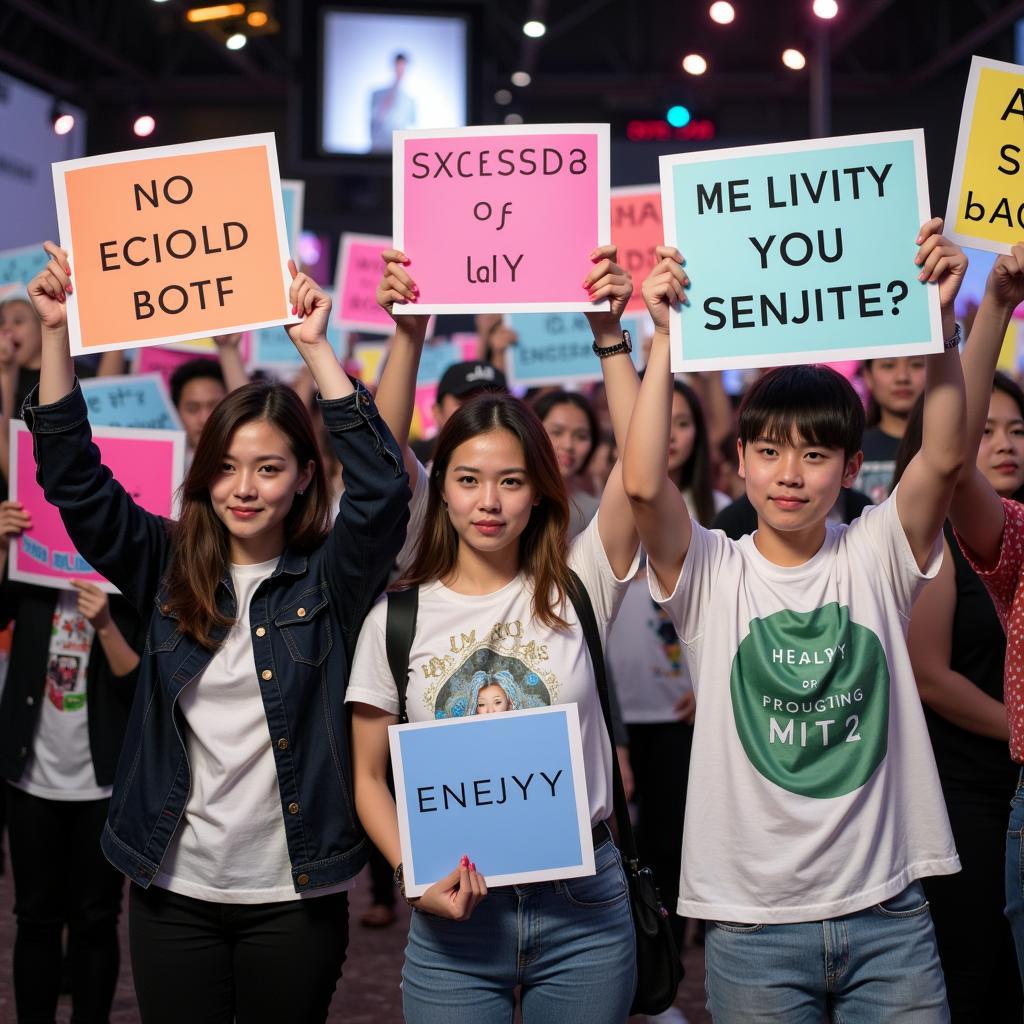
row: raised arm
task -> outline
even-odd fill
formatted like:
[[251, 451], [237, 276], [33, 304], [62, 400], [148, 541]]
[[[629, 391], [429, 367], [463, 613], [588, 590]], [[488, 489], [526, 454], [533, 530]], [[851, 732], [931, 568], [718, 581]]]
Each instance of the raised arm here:
[[[594, 250], [589, 257], [595, 265], [583, 283], [593, 301], [610, 300], [610, 311], [586, 313], [598, 349], [608, 349], [622, 345], [621, 317], [632, 293], [631, 275], [616, 263], [617, 251], [614, 246], [603, 246]], [[614, 467], [602, 493], [598, 516], [598, 527], [603, 547], [614, 572], [620, 579], [627, 574], [636, 554], [638, 536], [622, 481], [621, 471]], [[639, 380], [630, 354], [624, 351], [600, 359], [611, 421], [617, 445], [620, 449], [624, 446], [631, 416], [639, 391]]]
[[217, 347], [218, 358], [227, 392], [233, 391], [243, 386], [249, 382], [249, 377], [245, 369], [240, 348], [242, 333], [235, 332], [230, 334], [215, 336], [213, 340]]
[[428, 318], [420, 315], [395, 315], [393, 308], [395, 302], [415, 302], [418, 294], [417, 286], [404, 266], [410, 262], [406, 254], [393, 250], [387, 250], [382, 255], [385, 265], [383, 276], [376, 294], [377, 302], [395, 321], [396, 329], [376, 394], [377, 406], [400, 448], [407, 471], [413, 480], [416, 471], [416, 459], [407, 443], [414, 407], [417, 373], [425, 336]]
[[963, 358], [967, 408], [966, 457], [950, 506], [950, 520], [981, 566], [993, 567], [998, 559], [1005, 519], [1002, 501], [975, 463], [990, 404], [993, 378], [1000, 350], [1014, 310], [1024, 298], [1024, 245], [1013, 246], [1011, 254], [998, 257], [988, 278], [982, 302], [975, 316]]
[[689, 514], [681, 493], [668, 477], [668, 450], [673, 392], [669, 345], [669, 307], [686, 302], [685, 289], [690, 281], [682, 268], [682, 255], [673, 247], [657, 247], [659, 261], [643, 284], [643, 295], [656, 329], [645, 374], [631, 420], [621, 463], [623, 479], [641, 541], [648, 554], [649, 562], [663, 591], [673, 593], [690, 543], [692, 527]]
[[38, 477], [48, 502], [59, 509], [65, 526], [79, 553], [119, 589], [147, 618], [170, 549], [165, 520], [140, 508], [101, 462], [99, 450], [92, 444], [86, 402], [76, 385], [67, 329], [66, 300], [73, 292], [67, 254], [50, 241], [44, 247], [52, 258], [45, 269], [29, 284], [29, 295], [42, 322], [42, 358], [38, 397], [31, 396], [24, 415], [33, 435]]
[[[927, 356], [921, 448], [906, 469], [896, 492], [897, 509], [901, 523], [919, 568], [925, 570], [949, 509], [950, 500], [964, 462], [966, 430], [964, 384], [957, 345], [953, 344], [942, 353]], [[954, 301], [967, 267], [967, 259], [962, 250], [941, 235], [942, 221], [936, 217], [922, 226], [918, 239], [919, 249], [915, 261], [921, 268], [918, 279], [939, 289], [943, 336], [949, 343], [955, 333]]]

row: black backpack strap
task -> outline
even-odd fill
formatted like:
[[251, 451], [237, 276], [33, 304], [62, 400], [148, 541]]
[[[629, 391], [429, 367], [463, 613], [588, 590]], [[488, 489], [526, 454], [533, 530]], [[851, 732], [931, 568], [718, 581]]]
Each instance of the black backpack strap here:
[[600, 633], [592, 603], [582, 581], [574, 571], [570, 570], [571, 584], [567, 594], [574, 608], [585, 638], [594, 670], [595, 682], [599, 696], [609, 741], [612, 745], [613, 801], [620, 848], [627, 861], [638, 862], [638, 856], [615, 746], [610, 694]]
[[396, 684], [399, 701], [399, 722], [407, 723], [406, 698], [410, 653], [415, 633], [418, 608], [418, 586], [403, 590], [387, 593], [387, 610], [385, 640], [387, 660]]

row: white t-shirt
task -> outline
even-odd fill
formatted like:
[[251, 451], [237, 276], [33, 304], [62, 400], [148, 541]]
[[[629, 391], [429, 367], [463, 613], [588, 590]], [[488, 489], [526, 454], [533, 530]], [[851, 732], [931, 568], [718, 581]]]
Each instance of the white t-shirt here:
[[46, 674], [45, 690], [32, 749], [21, 778], [13, 785], [32, 795], [50, 800], [81, 801], [105, 799], [111, 795], [111, 788], [98, 785], [93, 767], [89, 737], [86, 683], [88, 665], [95, 631], [88, 619], [78, 611], [78, 601], [76, 592], [60, 591], [54, 613]]
[[919, 571], [892, 498], [867, 510], [849, 526], [828, 526], [822, 548], [804, 564], [786, 569], [762, 557], [750, 535], [735, 541], [697, 526], [673, 594], [663, 595], [653, 572], [648, 573], [652, 596], [664, 604], [681, 639], [698, 699], [686, 810], [678, 913], [684, 916], [749, 923], [784, 923], [827, 919], [860, 910], [895, 895], [918, 877], [951, 873], [960, 869], [906, 645], [906, 632], [913, 599], [925, 580], [934, 577], [942, 560], [939, 536], [926, 574]]
[[682, 696], [692, 688], [679, 639], [668, 613], [651, 598], [645, 573], [631, 581], [609, 635], [606, 654], [624, 723], [661, 723], [676, 721], [675, 705]]
[[[570, 603], [561, 614], [574, 629], [557, 631], [533, 620], [532, 587], [519, 575], [503, 587], [489, 595], [462, 595], [437, 582], [420, 587], [415, 639], [410, 652], [411, 671], [407, 693], [407, 711], [410, 722], [475, 714], [480, 686], [488, 680], [502, 687], [512, 710], [576, 702], [578, 706], [591, 817], [594, 824], [609, 818], [613, 811], [611, 746], [605, 727], [589, 652]], [[396, 715], [399, 711], [397, 688], [388, 664], [385, 645], [386, 597], [381, 597], [364, 622], [356, 649], [345, 701], [364, 703]], [[617, 579], [603, 550], [596, 518], [571, 544], [569, 563], [581, 578], [590, 597], [603, 641], [638, 563], [636, 558], [625, 579]]]
[[[274, 572], [278, 558], [255, 565], [230, 565], [239, 618], [199, 679], [183, 690], [178, 702], [186, 724], [186, 744], [191, 773], [191, 788], [181, 821], [153, 883], [180, 894], [209, 902], [247, 904], [290, 901], [302, 898], [293, 883], [272, 741], [258, 681], [249, 625], [249, 602], [260, 583]], [[304, 895], [321, 896], [351, 888], [351, 881]]]

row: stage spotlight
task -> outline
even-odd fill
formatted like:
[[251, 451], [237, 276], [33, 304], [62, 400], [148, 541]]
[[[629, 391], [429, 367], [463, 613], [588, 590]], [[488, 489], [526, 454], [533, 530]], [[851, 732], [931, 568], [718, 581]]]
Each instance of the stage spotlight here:
[[542, 22], [535, 20], [531, 20], [524, 23], [522, 30], [525, 35], [531, 38], [541, 38], [546, 32], [546, 25]]
[[814, 0], [812, 7], [813, 13], [818, 17], [825, 20], [829, 20], [833, 19], [837, 16], [839, 9], [837, 0]]
[[204, 7], [192, 8], [186, 11], [186, 20], [190, 23], [194, 24], [242, 17], [246, 12], [246, 3], [238, 2]]
[[136, 118], [133, 125], [133, 131], [136, 136], [141, 137], [148, 137], [154, 132], [156, 125], [155, 119], [150, 115], [142, 115]]
[[666, 114], [666, 120], [671, 127], [680, 128], [684, 127], [691, 121], [691, 115], [689, 111], [685, 106], [679, 105], [675, 105], [670, 107]]
[[793, 48], [788, 48], [782, 52], [782, 61], [785, 66], [792, 70], [802, 70], [806, 65], [806, 58], [802, 52]]
[[511, 81], [514, 86], [524, 88], [529, 86], [532, 80], [531, 75], [525, 71], [516, 71], [511, 76]]
[[682, 65], [683, 70], [692, 75], [702, 75], [707, 71], [708, 63], [704, 57], [696, 53], [692, 53], [687, 55], [683, 58]]
[[262, 28], [266, 26], [269, 20], [269, 16], [265, 11], [257, 10], [253, 10], [247, 16], [246, 21], [249, 26], [255, 28]]
[[513, 96], [510, 90], [502, 88], [496, 91], [494, 95], [494, 100], [498, 105], [507, 106], [512, 102]]
[[71, 132], [75, 125], [75, 120], [73, 115], [69, 113], [57, 113], [52, 119], [52, 127], [55, 134], [62, 136]]
[[242, 49], [247, 44], [247, 37], [241, 33], [234, 33], [228, 37], [225, 43], [226, 47], [230, 50], [235, 51]]
[[735, 10], [732, 4], [723, 0], [717, 0], [709, 7], [709, 15], [714, 22], [724, 25], [732, 23], [735, 18]]
[[520, 125], [524, 123], [524, 119], [521, 114], [515, 113], [514, 112], [506, 115], [503, 122], [507, 125]]

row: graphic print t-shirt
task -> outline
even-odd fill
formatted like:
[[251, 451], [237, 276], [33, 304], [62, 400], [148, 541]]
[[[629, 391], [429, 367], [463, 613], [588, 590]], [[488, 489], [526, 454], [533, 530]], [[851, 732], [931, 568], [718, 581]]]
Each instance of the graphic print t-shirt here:
[[[611, 752], [587, 646], [570, 603], [561, 614], [573, 628], [559, 632], [533, 620], [532, 590], [520, 575], [491, 595], [461, 595], [436, 582], [420, 588], [416, 633], [410, 653], [407, 711], [410, 722], [475, 715], [479, 701], [502, 692], [508, 711], [576, 702], [578, 706], [591, 817], [594, 824], [609, 818], [613, 810]], [[397, 690], [387, 662], [385, 642], [386, 597], [380, 598], [367, 617], [357, 645], [345, 701], [364, 703], [396, 715], [399, 711]], [[581, 578], [591, 599], [603, 642], [639, 560], [635, 560], [625, 580], [617, 579], [604, 553], [596, 519], [571, 543], [569, 563]]]
[[78, 611], [77, 593], [61, 590], [54, 612], [47, 665], [44, 695], [31, 755], [17, 786], [32, 795], [55, 800], [95, 800], [110, 797], [111, 787], [98, 786], [92, 762], [89, 738], [86, 681], [90, 652], [95, 632], [87, 618]]
[[927, 572], [920, 572], [899, 520], [894, 496], [846, 526], [828, 526], [823, 546], [807, 563], [791, 568], [777, 566], [762, 556], [749, 535], [737, 542], [697, 526], [673, 594], [663, 595], [653, 572], [649, 573], [652, 596], [665, 606], [680, 637], [695, 687], [697, 710], [686, 812], [678, 912], [684, 916], [749, 923], [783, 923], [827, 919], [866, 908], [898, 893], [917, 877], [956, 872], [959, 866], [905, 640], [911, 606], [921, 584], [937, 572], [942, 556], [939, 536]]

